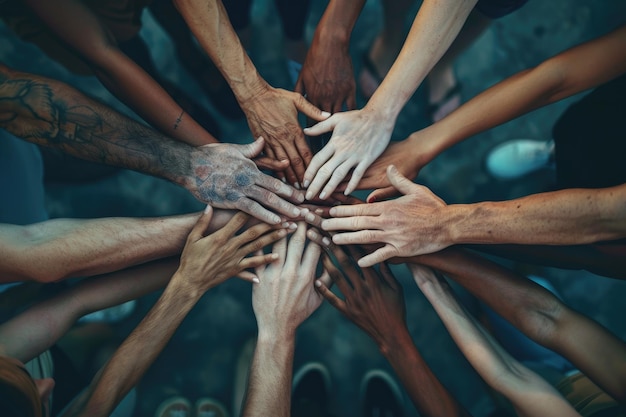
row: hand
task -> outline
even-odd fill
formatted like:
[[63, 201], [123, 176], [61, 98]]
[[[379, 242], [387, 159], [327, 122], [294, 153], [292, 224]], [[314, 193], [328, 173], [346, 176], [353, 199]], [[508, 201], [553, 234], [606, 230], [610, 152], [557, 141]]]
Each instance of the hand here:
[[[389, 342], [395, 338], [399, 328], [406, 328], [406, 312], [402, 288], [392, 274], [386, 264], [381, 264], [380, 273], [371, 268], [366, 268], [359, 270], [341, 248], [331, 245], [331, 252], [337, 260], [341, 271], [335, 266], [329, 256], [325, 255], [323, 259], [323, 264], [333, 281], [344, 296], [344, 300], [338, 297], [321, 281], [315, 281], [318, 290], [330, 303], [369, 335], [377, 344], [381, 350], [385, 349]], [[352, 249], [352, 254], [356, 256], [356, 250]]]
[[313, 104], [320, 109], [333, 113], [342, 111], [342, 107], [345, 102], [348, 110], [356, 108], [356, 86], [352, 63], [347, 46], [345, 48], [337, 42], [329, 44], [322, 42], [316, 33], [308, 52], [295, 87], [295, 92], [302, 94]]
[[258, 282], [258, 277], [245, 270], [269, 263], [279, 258], [276, 254], [261, 255], [247, 257], [250, 253], [255, 252], [287, 235], [287, 230], [283, 228], [279, 229], [264, 223], [253, 226], [240, 234], [235, 235], [249, 219], [249, 215], [239, 212], [221, 229], [207, 236], [205, 234], [211, 220], [213, 213], [211, 206], [207, 206], [207, 210], [201, 215], [188, 237], [181, 256], [180, 266], [175, 276], [179, 279], [184, 279], [186, 283], [203, 292], [218, 285], [230, 277], [237, 275], [247, 280]]
[[389, 166], [387, 173], [390, 182], [403, 196], [394, 200], [360, 205], [332, 207], [329, 214], [335, 218], [324, 220], [321, 224], [322, 229], [328, 231], [353, 231], [346, 233], [338, 233], [333, 236], [333, 242], [337, 244], [359, 244], [384, 243], [384, 246], [358, 260], [360, 267], [367, 267], [394, 257], [406, 257], [435, 252], [452, 244], [451, 237], [446, 233], [445, 224], [442, 220], [442, 211], [447, 207], [444, 201], [435, 195], [426, 187], [415, 184], [399, 173], [395, 167]]
[[306, 198], [310, 200], [319, 194], [320, 199], [324, 199], [333, 193], [336, 188], [354, 167], [351, 178], [345, 190], [344, 194], [348, 195], [355, 190], [363, 175], [372, 162], [384, 151], [389, 142], [395, 120], [389, 121], [374, 111], [365, 108], [361, 110], [339, 113], [335, 114], [326, 120], [304, 130], [305, 134], [314, 136], [333, 131], [332, 137], [327, 145], [313, 157], [304, 176], [304, 185], [307, 189]]
[[400, 142], [392, 142], [378, 159], [368, 168], [356, 189], [376, 189], [367, 197], [367, 202], [371, 203], [384, 200], [399, 195], [398, 190], [391, 185], [387, 176], [387, 169], [390, 165], [394, 165], [402, 175], [410, 179], [416, 178], [419, 172], [424, 165], [417, 160], [409, 156], [412, 152], [411, 143], [407, 140]]
[[250, 129], [255, 137], [263, 136], [267, 141], [265, 151], [266, 156], [275, 160], [289, 160], [289, 166], [285, 171], [287, 181], [297, 187], [302, 183], [305, 169], [312, 158], [312, 154], [305, 139], [302, 129], [298, 122], [298, 111], [317, 121], [325, 120], [330, 114], [321, 111], [310, 103], [300, 94], [281, 89], [277, 89], [267, 86], [241, 104], [243, 110], [246, 115]]
[[[260, 333], [268, 334], [273, 336], [286, 334], [293, 335], [297, 327], [318, 308], [322, 300], [321, 296], [315, 291], [314, 285], [315, 273], [321, 249], [316, 243], [309, 242], [305, 249], [307, 225], [303, 222], [299, 222], [297, 231], [289, 239], [283, 238], [274, 245], [273, 250], [278, 256], [277, 260], [268, 266], [261, 266], [255, 270], [261, 284], [253, 286], [252, 302]], [[331, 282], [325, 273], [321, 278], [326, 282]]]
[[277, 179], [262, 173], [250, 159], [257, 155], [263, 147], [264, 140], [260, 138], [252, 144], [244, 145], [222, 144], [210, 144], [196, 148], [191, 156], [191, 169], [193, 176], [188, 180], [187, 187], [194, 196], [202, 201], [221, 208], [235, 208], [245, 212], [267, 223], [277, 224], [281, 221], [281, 217], [266, 208], [272, 209], [286, 216], [293, 218], [300, 214], [300, 210], [293, 204], [280, 197], [297, 202], [303, 202], [302, 193]]

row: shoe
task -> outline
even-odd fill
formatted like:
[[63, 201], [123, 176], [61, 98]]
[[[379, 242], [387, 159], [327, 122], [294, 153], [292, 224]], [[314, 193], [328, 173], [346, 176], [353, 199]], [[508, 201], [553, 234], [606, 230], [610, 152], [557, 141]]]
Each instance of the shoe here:
[[183, 397], [175, 396], [176, 397], [171, 397], [163, 401], [159, 406], [155, 414], [155, 417], [192, 417], [192, 407], [189, 401]]
[[305, 365], [294, 374], [293, 383], [291, 413], [291, 417], [303, 417], [326, 416], [328, 413], [331, 383], [330, 375], [326, 367], [320, 363], [313, 362]]
[[213, 399], [209, 398], [202, 398], [198, 399], [195, 405], [195, 417], [229, 417], [228, 413], [223, 405], [217, 401]]
[[500, 179], [515, 179], [542, 168], [546, 168], [550, 166], [553, 161], [554, 149], [554, 141], [541, 141], [525, 139], [517, 139], [504, 142], [490, 151], [486, 159], [486, 168], [489, 174]]
[[451, 88], [447, 90], [443, 98], [436, 102], [428, 104], [427, 112], [433, 124], [444, 118], [458, 108], [461, 104], [461, 95], [462, 85], [457, 81]]
[[404, 416], [402, 393], [398, 385], [389, 374], [381, 370], [372, 370], [365, 375], [361, 383], [360, 395], [361, 401], [361, 415], [365, 417], [400, 417]]

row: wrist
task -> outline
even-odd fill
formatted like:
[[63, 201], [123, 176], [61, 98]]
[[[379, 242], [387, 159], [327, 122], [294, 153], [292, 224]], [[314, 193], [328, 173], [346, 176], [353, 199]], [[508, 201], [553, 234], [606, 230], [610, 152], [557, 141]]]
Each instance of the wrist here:
[[253, 66], [240, 77], [228, 79], [228, 82], [239, 104], [243, 107], [251, 100], [272, 88], [260, 75], [256, 69]]
[[314, 40], [318, 45], [331, 45], [328, 47], [335, 47], [339, 46], [341, 50], [348, 51], [351, 35], [351, 30], [341, 25], [329, 23], [327, 24], [320, 25], [316, 31], [314, 36]]
[[403, 357], [406, 351], [413, 346], [413, 341], [405, 325], [391, 332], [389, 332], [390, 336], [381, 341], [377, 341], [377, 344], [382, 355], [391, 362], [393, 358]]

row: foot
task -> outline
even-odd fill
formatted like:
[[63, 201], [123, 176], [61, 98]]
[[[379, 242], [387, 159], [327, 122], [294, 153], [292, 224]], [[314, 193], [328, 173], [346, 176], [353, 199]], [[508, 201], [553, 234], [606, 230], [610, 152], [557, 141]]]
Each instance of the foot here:
[[362, 415], [366, 417], [400, 417], [404, 416], [402, 394], [398, 385], [389, 374], [381, 370], [372, 370], [365, 375], [361, 383], [361, 403]]
[[548, 141], [541, 141], [525, 139], [517, 139], [504, 142], [492, 149], [488, 155], [486, 161], [486, 168], [490, 175], [496, 178], [503, 179], [515, 179], [523, 176], [542, 168], [548, 168], [553, 160], [554, 156], [554, 143], [552, 140]]
[[327, 415], [328, 409], [331, 382], [329, 373], [325, 366], [319, 363], [308, 363], [295, 373], [293, 379], [292, 404], [291, 415], [302, 417]]

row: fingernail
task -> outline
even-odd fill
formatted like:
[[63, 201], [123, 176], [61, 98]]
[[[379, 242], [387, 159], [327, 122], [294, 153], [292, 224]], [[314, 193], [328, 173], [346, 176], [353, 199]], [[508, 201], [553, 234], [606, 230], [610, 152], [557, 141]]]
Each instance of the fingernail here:
[[305, 215], [309, 213], [309, 209], [307, 208], [302, 208], [301, 211], [301, 215]]
[[321, 115], [326, 118], [330, 116], [331, 114], [331, 113], [324, 111], [323, 112], [322, 110]]
[[313, 230], [309, 230], [309, 237], [312, 239], [316, 239], [318, 238], [318, 234]]
[[307, 215], [306, 213], [305, 220], [309, 222], [313, 222], [315, 220], [315, 216], [311, 213], [308, 213]]
[[275, 215], [276, 216], [272, 216], [272, 222], [273, 224], [277, 224], [281, 222], [281, 218], [279, 216]]
[[329, 246], [331, 242], [329, 238], [327, 237], [323, 237], [322, 240], [323, 244], [327, 246]]
[[259, 279], [255, 277], [255, 278], [252, 279], [253, 283], [259, 284], [260, 282], [260, 280]]
[[323, 214], [324, 210], [322, 209], [316, 209], [315, 212], [316, 214], [321, 215]]
[[276, 253], [272, 253], [271, 256], [272, 259], [278, 259], [279, 257], [280, 256]]
[[286, 183], [287, 182], [285, 177], [281, 177], [281, 181], [284, 183]]
[[323, 198], [324, 200], [326, 196], [326, 192], [324, 191], [322, 191], [319, 196], [319, 198], [323, 200]]
[[306, 188], [310, 185], [310, 180], [305, 179], [303, 183], [303, 187]]
[[296, 230], [298, 227], [296, 223], [291, 223], [289, 227], [289, 229], [294, 230]]
[[212, 208], [212, 207], [210, 204], [206, 206], [204, 210], [204, 212], [205, 214], [210, 212]]
[[333, 216], [336, 214], [336, 210], [335, 208], [331, 208], [329, 212], [330, 215]]
[[299, 190], [301, 189], [300, 186], [301, 185], [297, 182], [295, 182], [294, 185], [295, 188]]
[[313, 193], [310, 191], [308, 191], [305, 196], [306, 200], [311, 200], [313, 197]]
[[293, 215], [295, 216], [299, 216], [300, 214], [300, 209], [296, 208], [295, 207], [292, 211]]
[[280, 225], [284, 228], [288, 228], [290, 224], [289, 222], [284, 222]]
[[320, 280], [316, 280], [315, 282], [315, 286], [319, 288], [320, 286], [321, 288], [322, 284]]
[[287, 232], [287, 230], [285, 229], [280, 229], [278, 232], [278, 236], [281, 237], [282, 237], [286, 236]]

